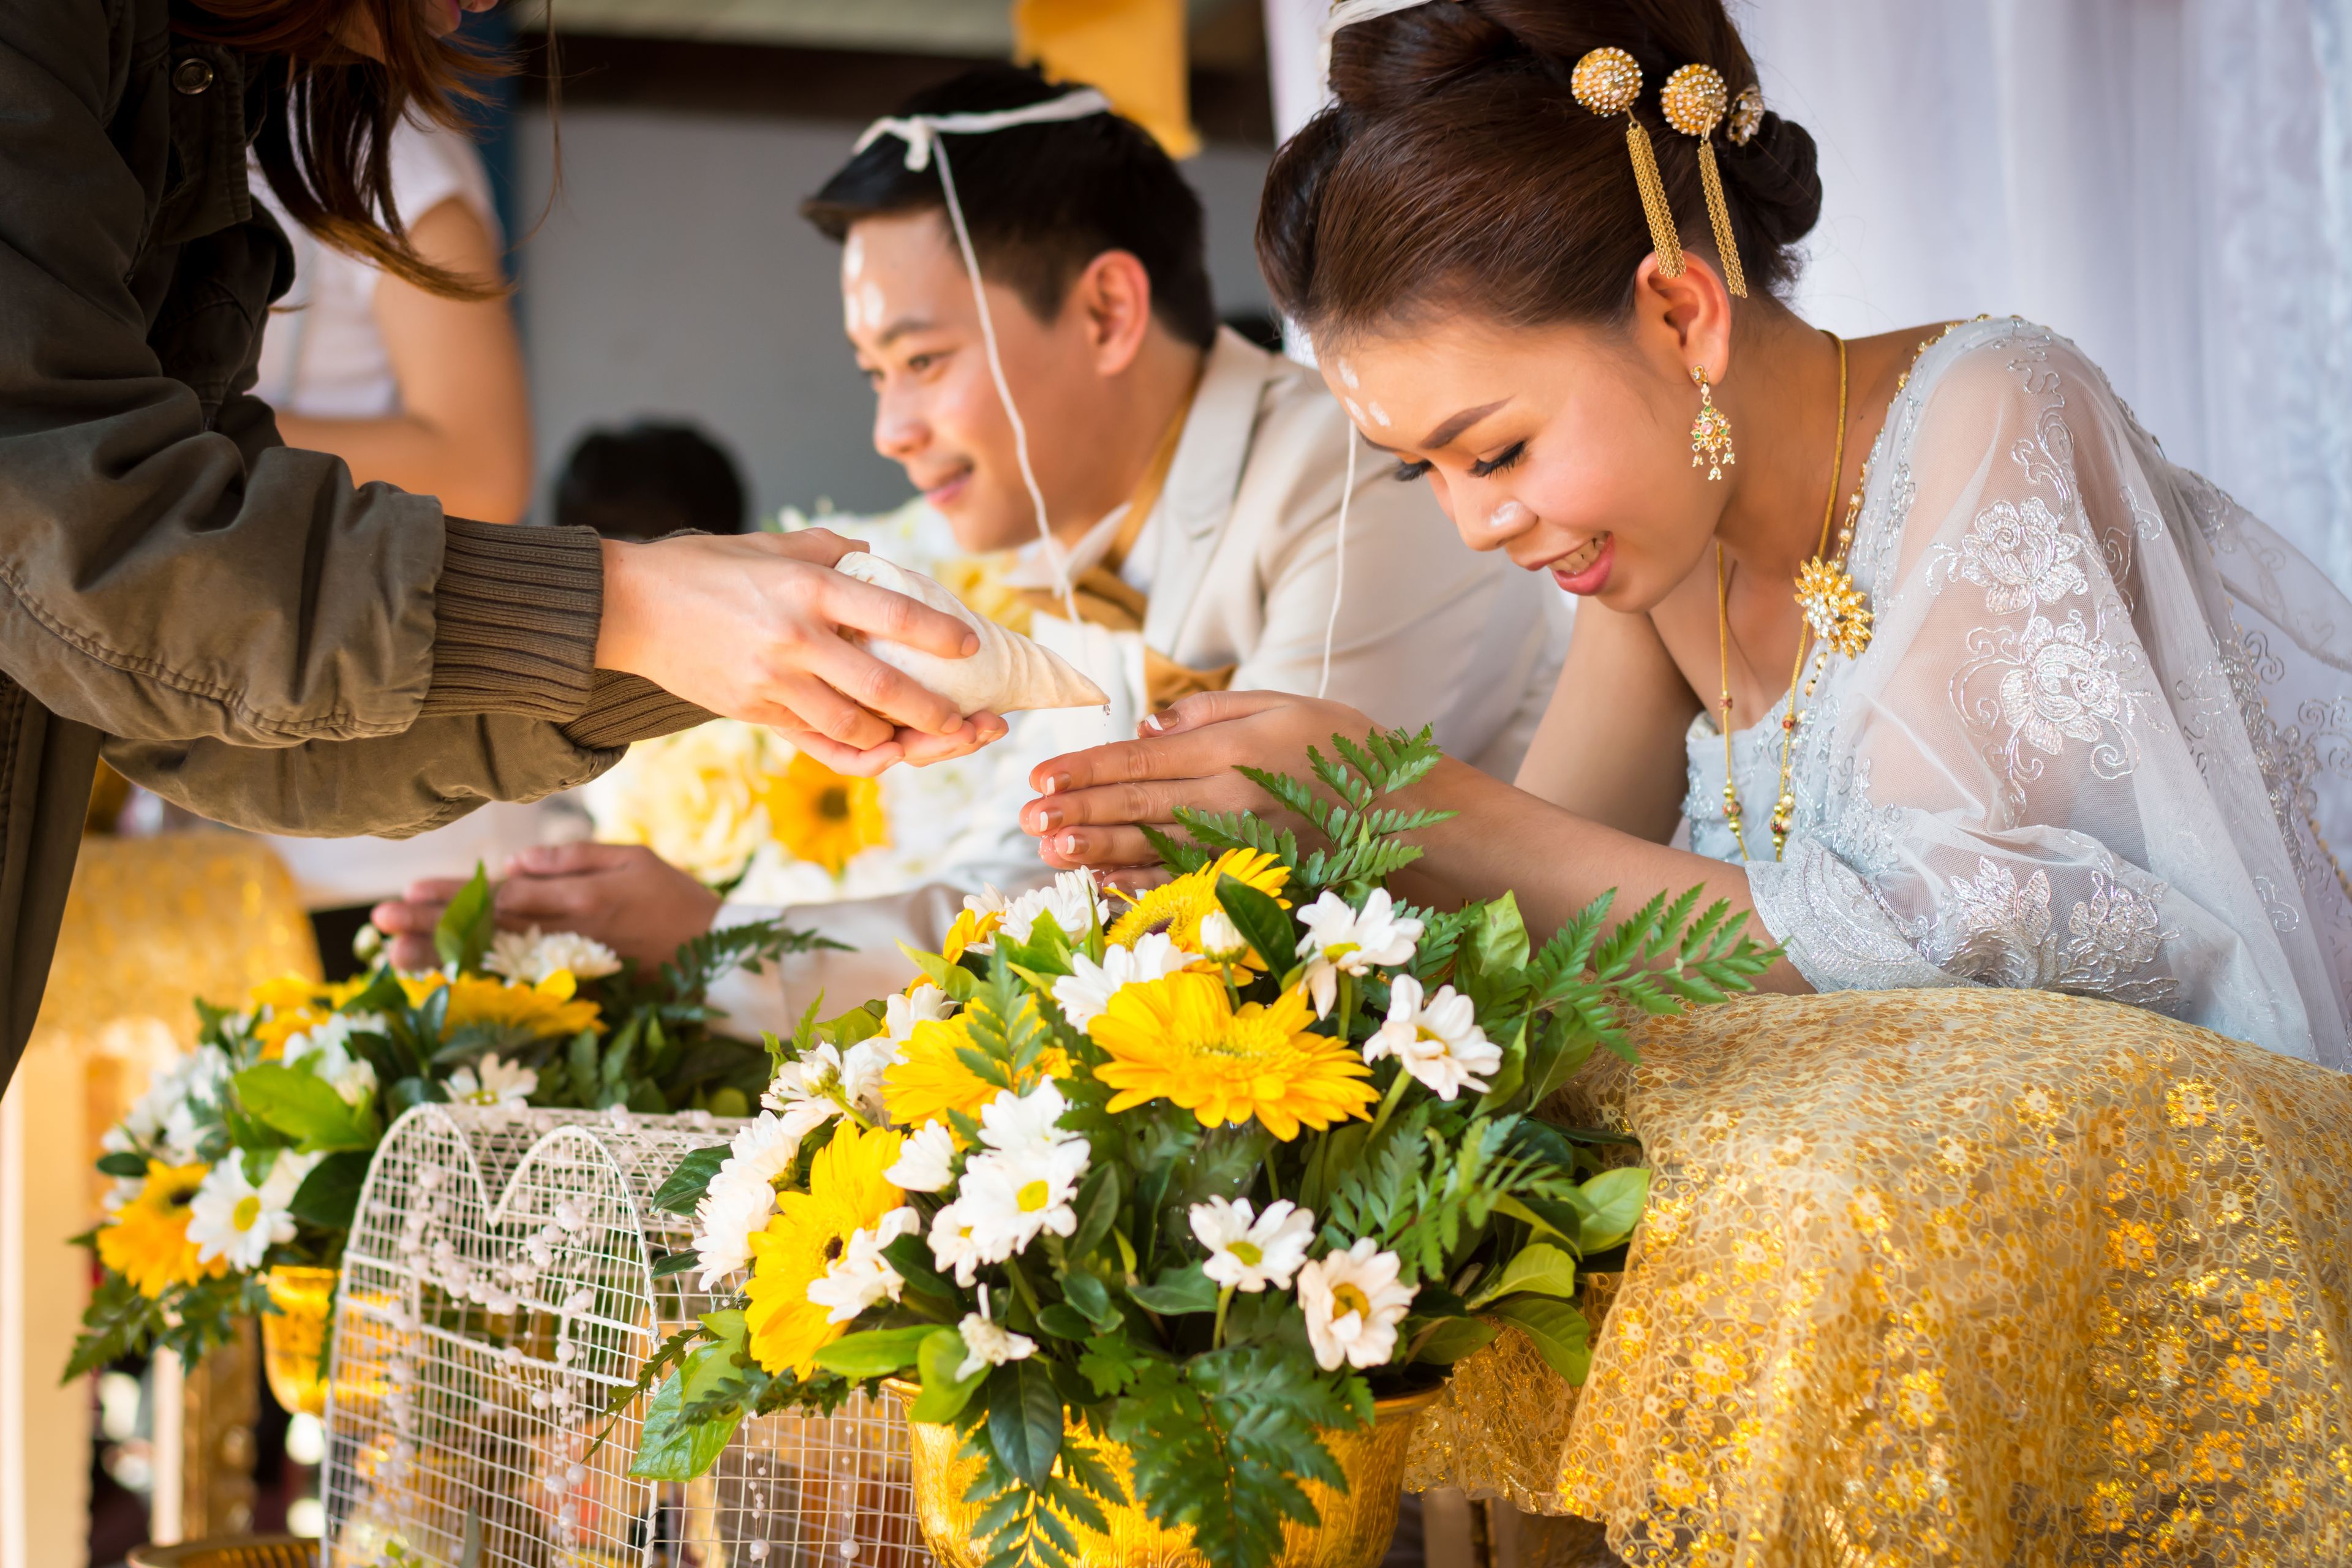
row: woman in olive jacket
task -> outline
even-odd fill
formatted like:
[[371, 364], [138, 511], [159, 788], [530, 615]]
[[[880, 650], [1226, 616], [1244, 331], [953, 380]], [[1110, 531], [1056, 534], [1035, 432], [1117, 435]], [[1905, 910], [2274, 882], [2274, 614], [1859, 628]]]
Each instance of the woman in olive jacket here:
[[467, 0], [0, 0], [0, 1086], [5, 1085], [37, 1012], [99, 758], [170, 799], [237, 826], [332, 835], [412, 833], [446, 823], [488, 799], [530, 799], [589, 779], [627, 744], [719, 712], [776, 726], [836, 765], [864, 771], [966, 750], [1002, 731], [991, 715], [970, 721], [839, 635], [869, 630], [953, 656], [973, 646], [960, 623], [829, 570], [847, 543], [825, 533], [611, 543], [583, 529], [493, 527], [445, 516], [434, 499], [352, 483], [340, 460], [281, 445], [269, 409], [250, 396], [264, 312], [290, 282], [290, 247], [247, 187], [248, 143], [289, 211], [318, 234], [428, 287], [460, 293], [487, 285], [437, 272], [409, 250], [388, 199], [387, 131], [403, 111], [450, 122], [472, 58], [451, 38]]

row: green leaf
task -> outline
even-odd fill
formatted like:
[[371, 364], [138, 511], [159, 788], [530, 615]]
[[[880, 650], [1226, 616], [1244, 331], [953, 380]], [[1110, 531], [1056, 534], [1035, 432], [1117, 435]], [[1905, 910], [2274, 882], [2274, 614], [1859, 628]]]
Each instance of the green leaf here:
[[[638, 1449], [627, 1471], [631, 1477], [683, 1483], [706, 1472], [722, 1453], [743, 1417], [740, 1409], [718, 1419], [688, 1423], [680, 1419], [684, 1373], [665, 1379], [647, 1407]], [[698, 1356], [708, 1354], [708, 1349], [695, 1352]]]
[[1117, 1330], [1124, 1320], [1103, 1281], [1095, 1276], [1082, 1271], [1072, 1271], [1062, 1281], [1066, 1300], [1099, 1330], [1106, 1332]]
[[332, 1154], [319, 1163], [299, 1184], [289, 1203], [289, 1211], [298, 1218], [326, 1230], [348, 1231], [352, 1226], [358, 1199], [371, 1163], [371, 1152], [352, 1150]]
[[922, 952], [900, 942], [900, 950], [933, 984], [941, 989], [949, 1000], [960, 1003], [968, 1001], [976, 992], [979, 983], [976, 977], [960, 963], [951, 963], [940, 955]]
[[146, 1173], [147, 1157], [136, 1152], [122, 1151], [105, 1153], [95, 1163], [100, 1173], [120, 1179], [143, 1179]]
[[817, 1366], [856, 1381], [895, 1374], [916, 1363], [922, 1345], [937, 1330], [934, 1325], [923, 1324], [902, 1328], [876, 1330], [848, 1334], [819, 1349], [814, 1357]]
[[731, 1152], [729, 1145], [719, 1144], [698, 1148], [687, 1153], [657, 1189], [654, 1198], [655, 1206], [664, 1211], [683, 1215], [692, 1215], [712, 1180]]
[[373, 1148], [381, 1132], [372, 1104], [352, 1107], [328, 1084], [307, 1071], [275, 1062], [264, 1062], [243, 1070], [232, 1081], [234, 1091], [247, 1111], [294, 1139], [302, 1152]]
[[1034, 1489], [1045, 1487], [1060, 1450], [1063, 1434], [1063, 1403], [1046, 1366], [1034, 1357], [1000, 1365], [987, 1378], [989, 1439], [998, 1461]]
[[956, 1419], [985, 1382], [990, 1370], [984, 1365], [970, 1377], [959, 1380], [955, 1373], [969, 1353], [960, 1331], [951, 1328], [940, 1328], [930, 1331], [919, 1344], [917, 1357], [922, 1391], [908, 1411], [909, 1420], [943, 1424]]
[[1470, 951], [1480, 971], [1487, 975], [1521, 968], [1528, 963], [1529, 950], [1528, 934], [1514, 895], [1507, 890], [1483, 906], [1477, 924], [1473, 932]]
[[1472, 1297], [1469, 1305], [1475, 1309], [1503, 1296], [1522, 1291], [1558, 1297], [1573, 1297], [1577, 1289], [1577, 1258], [1564, 1249], [1540, 1242], [1524, 1248], [1512, 1258], [1493, 1285]]
[[650, 1278], [663, 1279], [695, 1271], [700, 1265], [700, 1255], [691, 1247], [667, 1254], [656, 1262], [650, 1271]]
[[1153, 1285], [1130, 1287], [1129, 1295], [1146, 1309], [1163, 1316], [1214, 1310], [1219, 1289], [1208, 1279], [1198, 1263], [1165, 1268]]
[[1076, 1198], [1077, 1226], [1067, 1244], [1066, 1255], [1075, 1260], [1093, 1251], [1108, 1236], [1118, 1215], [1120, 1201], [1119, 1166], [1102, 1162], [1087, 1174]]
[[1093, 1324], [1080, 1312], [1065, 1301], [1045, 1305], [1037, 1315], [1038, 1325], [1046, 1332], [1059, 1338], [1075, 1342], [1084, 1342], [1096, 1331]]
[[1581, 1386], [1589, 1372], [1591, 1360], [1590, 1326], [1582, 1312], [1572, 1304], [1542, 1297], [1517, 1296], [1497, 1302], [1486, 1310], [1523, 1333], [1549, 1365], [1572, 1385]]
[[1229, 874], [1221, 874], [1215, 891], [1216, 900], [1246, 942], [1271, 972], [1280, 973], [1296, 960], [1298, 937], [1292, 917], [1271, 894], [1254, 888]]
[[491, 887], [484, 867], [478, 861], [474, 875], [448, 903], [435, 929], [435, 947], [442, 961], [460, 973], [478, 973], [480, 961], [489, 948], [494, 922]]
[[1617, 1246], [1630, 1236], [1641, 1215], [1646, 1198], [1650, 1173], [1643, 1167], [1627, 1166], [1605, 1172], [1584, 1183], [1580, 1189], [1582, 1224], [1579, 1249], [1587, 1255]]
[[1134, 1383], [1147, 1361], [1123, 1335], [1107, 1334], [1089, 1339], [1087, 1351], [1079, 1358], [1078, 1369], [1100, 1399], [1122, 1393]]
[[1447, 1318], [1439, 1321], [1435, 1327], [1418, 1342], [1414, 1362], [1440, 1365], [1450, 1365], [1482, 1348], [1495, 1338], [1498, 1331], [1495, 1326], [1475, 1318]]

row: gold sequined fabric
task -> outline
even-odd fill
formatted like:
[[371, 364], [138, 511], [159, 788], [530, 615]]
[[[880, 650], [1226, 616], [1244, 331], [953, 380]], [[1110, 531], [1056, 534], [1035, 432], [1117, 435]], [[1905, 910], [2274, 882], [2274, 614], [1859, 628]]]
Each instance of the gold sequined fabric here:
[[1417, 1447], [1408, 1485], [1447, 1485], [1606, 1521], [1611, 1546], [1636, 1564], [1911, 1564], [2283, 1565], [2352, 1562], [2352, 1399], [2345, 1377], [2352, 1265], [2352, 1079], [2120, 1005], [2032, 991], [1958, 989], [1749, 998], [1652, 1028], [1639, 1067], [1595, 1075], [1589, 1102], [1570, 1111], [1635, 1131], [1654, 1173], [1652, 1200], [1580, 1392], [1568, 1390], [1507, 1336], [1465, 1364]]
[[193, 1045], [198, 1024], [193, 999], [241, 1006], [253, 984], [290, 973], [314, 976], [320, 972], [315, 941], [287, 873], [265, 845], [238, 835], [194, 830], [142, 838], [89, 837], [83, 840], [35, 1033], [98, 1037], [130, 1022], [161, 1021], [183, 1046]]

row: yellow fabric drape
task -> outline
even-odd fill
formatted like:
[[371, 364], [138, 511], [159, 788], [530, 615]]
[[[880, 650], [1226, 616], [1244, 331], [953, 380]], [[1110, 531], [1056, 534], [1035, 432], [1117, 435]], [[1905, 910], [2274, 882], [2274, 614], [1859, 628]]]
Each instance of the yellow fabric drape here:
[[1172, 158], [1188, 158], [1199, 151], [1201, 139], [1190, 121], [1186, 68], [1186, 15], [1182, 0], [1015, 0], [1012, 9], [1015, 59], [1037, 66], [1049, 79], [1094, 85], [1108, 96], [1120, 114], [1146, 127]]
[[1530, 1508], [1605, 1520], [1612, 1546], [1633, 1563], [1857, 1568], [1928, 1563], [2277, 1565], [2352, 1561], [2352, 1079], [2136, 1009], [2042, 992], [1985, 989], [1750, 998], [1662, 1024], [1645, 1033], [1639, 1067], [1601, 1072], [1569, 1117], [1634, 1131], [1654, 1173], [1652, 1197], [1581, 1390], [1569, 1390], [1511, 1333], [1465, 1364], [1417, 1445], [1412, 1487], [1460, 1485]]

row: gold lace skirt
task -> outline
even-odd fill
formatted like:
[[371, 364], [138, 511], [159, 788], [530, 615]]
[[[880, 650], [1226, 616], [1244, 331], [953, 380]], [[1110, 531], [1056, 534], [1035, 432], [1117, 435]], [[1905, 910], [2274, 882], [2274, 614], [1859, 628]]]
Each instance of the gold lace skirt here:
[[1638, 1067], [1601, 1074], [1568, 1115], [1633, 1131], [1654, 1173], [1651, 1206], [1601, 1330], [1588, 1384], [1569, 1390], [1510, 1332], [1465, 1365], [1417, 1444], [1409, 1486], [1460, 1486], [1530, 1509], [1604, 1520], [1612, 1547], [1633, 1563], [1779, 1565], [2337, 1563], [2352, 1557], [2352, 1079], [2134, 1009], [2036, 991], [1939, 991], [1750, 998], [1654, 1027]]

